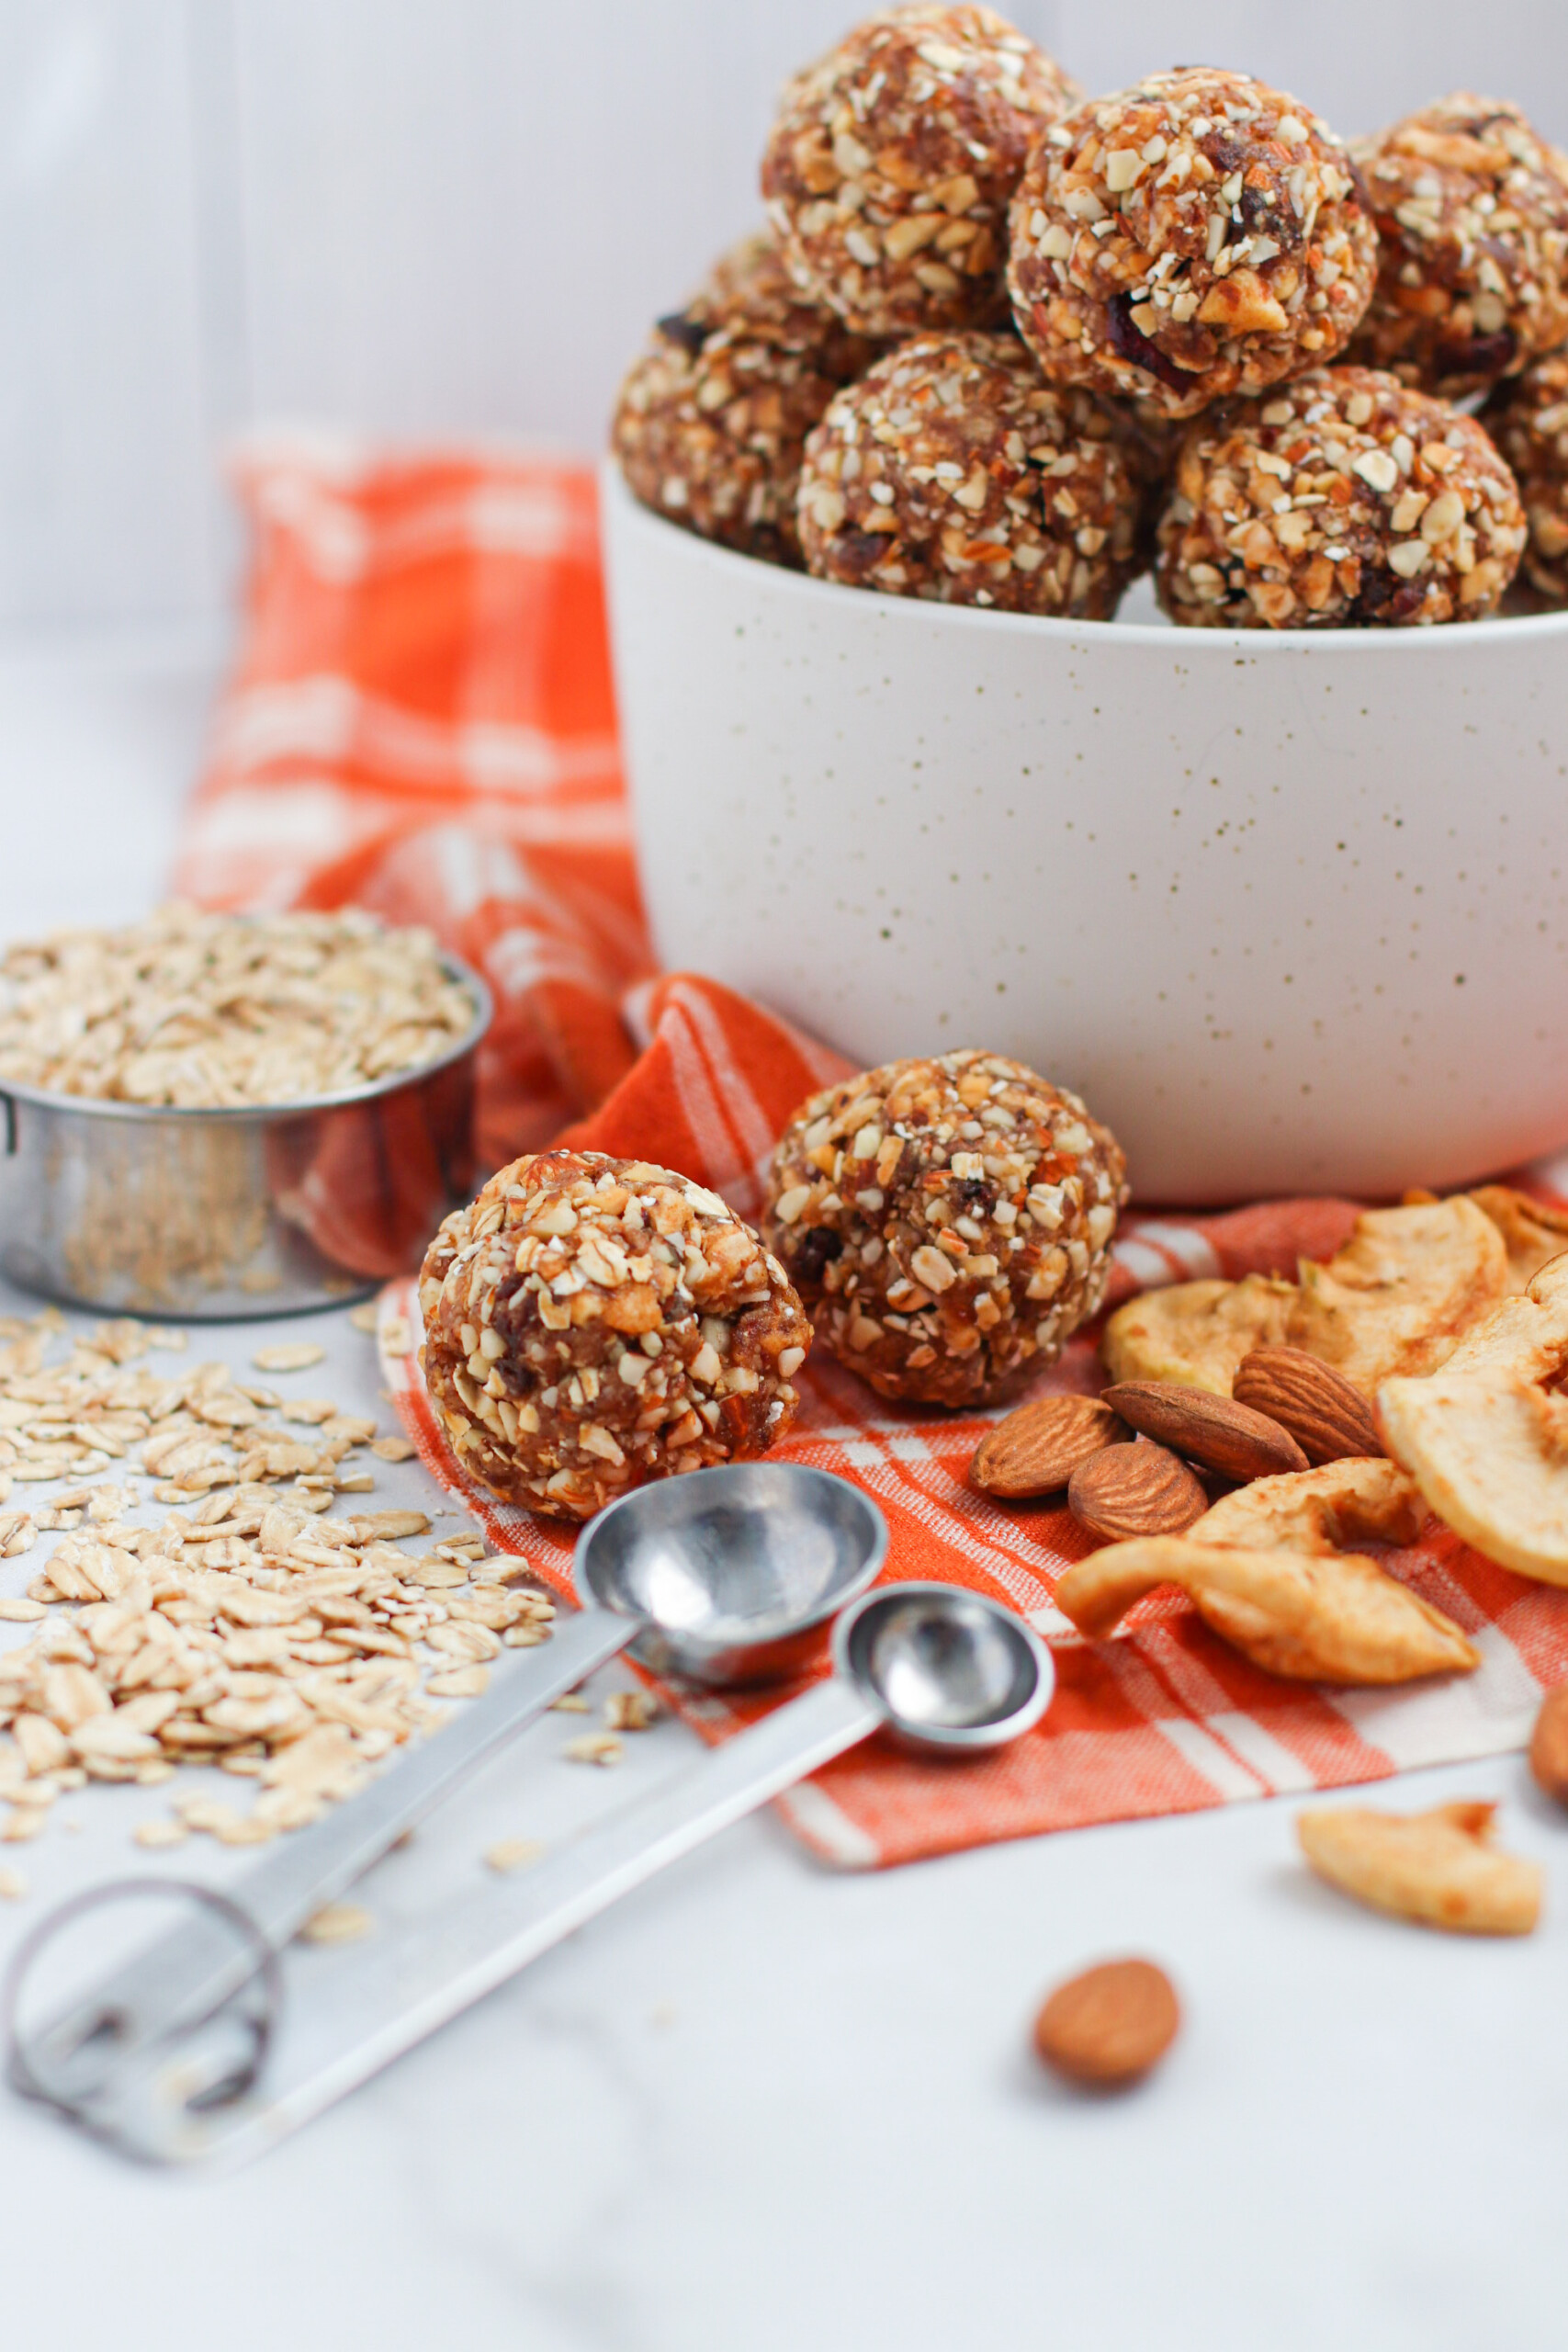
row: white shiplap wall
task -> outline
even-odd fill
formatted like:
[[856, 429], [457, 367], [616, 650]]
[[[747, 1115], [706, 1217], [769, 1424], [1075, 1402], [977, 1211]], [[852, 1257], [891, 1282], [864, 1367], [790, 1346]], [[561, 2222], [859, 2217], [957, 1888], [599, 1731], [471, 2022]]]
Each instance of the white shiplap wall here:
[[[528, 434], [590, 449], [599, 442], [616, 379], [650, 315], [679, 299], [711, 254], [753, 219], [755, 160], [778, 81], [853, 17], [850, 0], [0, 0], [0, 624], [155, 620], [211, 611], [231, 591], [235, 539], [217, 470], [224, 438], [253, 421], [306, 421], [404, 437]], [[1345, 130], [1365, 127], [1466, 82], [1523, 98], [1550, 134], [1568, 140], [1568, 6], [1552, 0], [1323, 0], [1310, 7], [1227, 0], [1021, 0], [1011, 13], [1096, 89], [1178, 57], [1230, 62], [1291, 86]]]

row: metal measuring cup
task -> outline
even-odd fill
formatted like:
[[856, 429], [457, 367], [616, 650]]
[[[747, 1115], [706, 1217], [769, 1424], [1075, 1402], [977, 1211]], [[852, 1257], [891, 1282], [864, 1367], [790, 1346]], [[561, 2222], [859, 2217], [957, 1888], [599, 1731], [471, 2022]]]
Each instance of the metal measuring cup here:
[[[874, 1582], [886, 1555], [887, 1526], [875, 1502], [847, 1480], [807, 1466], [761, 1462], [717, 1466], [628, 1493], [598, 1515], [581, 1536], [573, 1571], [584, 1606], [537, 1649], [514, 1652], [492, 1671], [491, 1688], [364, 1790], [238, 1876], [226, 1891], [252, 1929], [241, 1939], [221, 1910], [205, 1904], [72, 2002], [29, 2046], [18, 2084], [73, 2109], [91, 2104], [108, 2075], [218, 2011], [254, 1973], [256, 1943], [275, 1952], [558, 1698], [627, 1646], [658, 1670], [705, 1684], [746, 1685], [789, 1678], [823, 1654], [829, 1620]], [[63, 1916], [43, 1922], [18, 1956], [28, 1966]]]
[[394, 1935], [321, 1978], [290, 2022], [261, 2098], [250, 2096], [260, 2070], [243, 2064], [252, 2026], [235, 2027], [221, 2012], [192, 2034], [108, 2072], [91, 2098], [62, 2098], [45, 2084], [37, 2087], [125, 2153], [151, 2161], [239, 2163], [265, 2152], [631, 1890], [830, 1759], [881, 1730], [923, 1752], [953, 1757], [996, 1748], [1038, 1723], [1055, 1690], [1052, 1658], [1036, 1634], [999, 1604], [957, 1587], [902, 1583], [870, 1593], [840, 1619], [832, 1639], [833, 1675], [701, 1759], [670, 1784], [598, 1824], [515, 1883], [479, 1893], [445, 1916]]

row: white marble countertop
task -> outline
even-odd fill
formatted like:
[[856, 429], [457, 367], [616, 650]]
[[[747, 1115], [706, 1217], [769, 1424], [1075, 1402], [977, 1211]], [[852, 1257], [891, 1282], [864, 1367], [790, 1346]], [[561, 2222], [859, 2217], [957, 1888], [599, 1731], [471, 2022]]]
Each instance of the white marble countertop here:
[[[1102, 2352], [1315, 2352], [1325, 2341], [1383, 2352], [1560, 2352], [1559, 2186], [1568, 2091], [1561, 1974], [1568, 1944], [1568, 1834], [1512, 1757], [1416, 1775], [1379, 1800], [1413, 1807], [1461, 1793], [1501, 1798], [1506, 1842], [1547, 1864], [1548, 1917], [1517, 1945], [1446, 1939], [1364, 1915], [1309, 1880], [1294, 1857], [1293, 1800], [1041, 1838], [870, 1877], [835, 1877], [806, 1859], [771, 1815], [745, 1824], [589, 1928], [262, 2163], [225, 2179], [136, 2171], [0, 2091], [0, 2341], [151, 2352], [220, 2342], [228, 2352], [805, 2352], [1069, 2343]], [[0, 647], [0, 761], [9, 831], [0, 882], [4, 935], [137, 911], [155, 896], [197, 751], [217, 650], [206, 639]], [[483, 1848], [502, 1835], [557, 1841], [575, 1825], [681, 1766], [695, 1743], [670, 1722], [634, 1740], [615, 1773], [565, 1762], [558, 1751], [580, 1722], [552, 1714], [366, 1883], [377, 1916], [409, 1916], [478, 1881]], [[1087, 2101], [1045, 2083], [1025, 2055], [1032, 2009], [1050, 1983], [1095, 1958], [1131, 1951], [1168, 1965], [1186, 2002], [1185, 2030], [1160, 2075], [1127, 2098]], [[129, 1839], [165, 1792], [97, 1786], [65, 1800], [43, 1838], [3, 1852], [31, 1882], [25, 1902], [0, 1904], [0, 1960], [51, 1900], [132, 1866], [170, 1865]], [[369, 1342], [337, 1314], [313, 1322], [333, 1360], [295, 1381], [382, 1417]], [[266, 1326], [199, 1334], [198, 1350], [243, 1364]], [[197, 1840], [172, 1860], [220, 1879], [246, 1859]], [[388, 1501], [424, 1484], [413, 1466], [381, 1475]], [[0, 1590], [21, 1589], [39, 1555], [0, 1565]]]

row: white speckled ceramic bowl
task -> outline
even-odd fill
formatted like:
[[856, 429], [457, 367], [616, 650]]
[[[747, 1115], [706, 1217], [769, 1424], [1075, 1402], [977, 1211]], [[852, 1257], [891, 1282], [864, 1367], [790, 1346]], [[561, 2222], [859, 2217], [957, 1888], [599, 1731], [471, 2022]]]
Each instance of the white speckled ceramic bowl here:
[[770, 1004], [863, 1063], [971, 1044], [1011, 1053], [1081, 1091], [1126, 1144], [1136, 1193], [1146, 1201], [1214, 1204], [1300, 1189], [1375, 1194], [1461, 1182], [1568, 1142], [1568, 614], [1408, 632], [1179, 632], [1160, 625], [1053, 622], [892, 598], [819, 582], [718, 549], [640, 508], [607, 469], [604, 504], [617, 685], [648, 906], [663, 963], [705, 971]]

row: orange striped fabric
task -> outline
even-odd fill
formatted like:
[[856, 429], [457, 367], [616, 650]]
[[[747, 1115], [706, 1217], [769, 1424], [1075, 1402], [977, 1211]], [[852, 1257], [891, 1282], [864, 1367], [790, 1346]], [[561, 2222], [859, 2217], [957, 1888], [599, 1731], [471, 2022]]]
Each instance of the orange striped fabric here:
[[[616, 750], [590, 475], [528, 458], [378, 463], [276, 450], [251, 454], [239, 475], [258, 544], [248, 637], [197, 800], [178, 879], [187, 895], [220, 906], [367, 904], [395, 921], [423, 921], [486, 971], [502, 1008], [483, 1071], [483, 1147], [490, 1165], [551, 1138], [675, 1166], [754, 1216], [774, 1135], [804, 1095], [847, 1067], [830, 1049], [703, 977], [655, 975], [639, 909]], [[954, 1580], [1005, 1600], [1044, 1632], [1056, 1656], [1059, 1692], [1044, 1723], [1004, 1754], [959, 1767], [923, 1764], [872, 1742], [780, 1802], [794, 1829], [818, 1855], [846, 1867], [887, 1863], [1010, 1836], [1376, 1779], [1406, 1768], [1522, 1746], [1541, 1689], [1568, 1674], [1568, 1603], [1438, 1533], [1388, 1559], [1390, 1569], [1462, 1624], [1483, 1654], [1476, 1675], [1396, 1690], [1338, 1690], [1281, 1682], [1247, 1665], [1173, 1594], [1144, 1600], [1115, 1641], [1084, 1644], [1054, 1604], [1056, 1577], [1089, 1545], [1062, 1508], [1003, 1505], [969, 1490], [964, 1476], [987, 1419], [890, 1407], [818, 1352], [802, 1373], [803, 1410], [780, 1453], [852, 1478], [875, 1495], [892, 1528], [888, 1575]], [[1305, 1198], [1201, 1217], [1135, 1215], [1118, 1236], [1111, 1300], [1172, 1279], [1294, 1270], [1297, 1255], [1326, 1256], [1348, 1233], [1354, 1203]], [[487, 1498], [457, 1468], [432, 1413], [416, 1362], [391, 1336], [418, 1318], [410, 1282], [383, 1299], [384, 1370], [429, 1471], [562, 1597], [570, 1597], [571, 1533]], [[664, 1694], [710, 1740], [730, 1735], [781, 1694], [725, 1698], [672, 1688]], [[1087, 1334], [1039, 1382], [1039, 1392], [1095, 1389], [1101, 1375]], [[1560, 1200], [1567, 1170], [1541, 1169], [1525, 1181]]]

